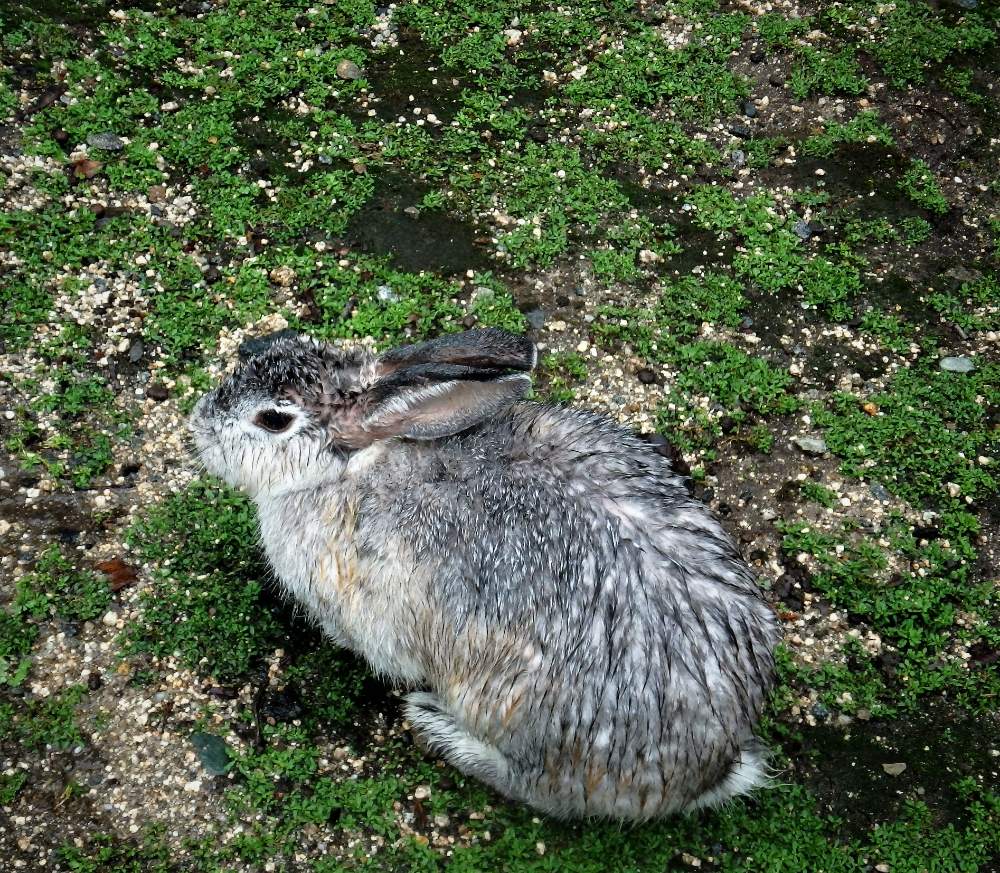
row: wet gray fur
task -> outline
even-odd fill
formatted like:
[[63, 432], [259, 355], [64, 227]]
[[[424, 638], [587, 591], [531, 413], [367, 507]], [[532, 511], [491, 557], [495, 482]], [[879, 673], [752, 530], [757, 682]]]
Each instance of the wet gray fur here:
[[[335, 640], [364, 656], [374, 669], [415, 690], [407, 697], [406, 716], [426, 741], [459, 768], [509, 796], [558, 817], [597, 816], [636, 821], [715, 804], [766, 783], [766, 756], [753, 731], [773, 681], [773, 649], [780, 635], [774, 614], [726, 533], [658, 453], [601, 415], [521, 401], [536, 354], [528, 341], [499, 331], [473, 331], [439, 345], [392, 352], [379, 359], [365, 352], [347, 353], [305, 338], [279, 337], [197, 405], [190, 424], [207, 468], [250, 492], [259, 507], [263, 544], [279, 579]], [[286, 434], [272, 434], [253, 423], [261, 409], [276, 409], [295, 419]]]

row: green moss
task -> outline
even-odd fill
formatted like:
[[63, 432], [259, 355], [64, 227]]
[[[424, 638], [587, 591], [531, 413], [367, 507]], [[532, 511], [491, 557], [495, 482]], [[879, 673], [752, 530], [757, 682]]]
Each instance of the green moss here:
[[735, 411], [746, 409], [762, 415], [782, 415], [795, 411], [799, 404], [789, 390], [792, 384], [792, 377], [760, 358], [752, 356], [726, 343], [697, 342], [679, 348], [676, 359], [679, 369], [676, 385], [683, 393], [699, 393], [707, 395], [726, 408]]
[[94, 572], [79, 569], [65, 557], [58, 547], [52, 546], [41, 554], [33, 570], [17, 579], [13, 598], [5, 610], [0, 611], [0, 685], [16, 687], [25, 680], [30, 664], [29, 654], [39, 633], [38, 623], [52, 617], [70, 621], [92, 620], [101, 616], [110, 604], [111, 594], [107, 581]]
[[[379, 778], [345, 779], [319, 769], [319, 751], [302, 731], [292, 728], [266, 729], [268, 748], [262, 752], [249, 751], [235, 756], [234, 769], [242, 778], [241, 785], [227, 794], [227, 801], [236, 814], [263, 813], [270, 817], [270, 833], [280, 840], [289, 836], [297, 829], [309, 824], [318, 825], [328, 822], [335, 811], [338, 826], [350, 830], [361, 827], [384, 837], [396, 836], [398, 831], [393, 803], [405, 795], [407, 784], [417, 784], [411, 778], [405, 781], [387, 773]], [[276, 784], [283, 785], [285, 790], [276, 790]]]
[[994, 276], [988, 275], [975, 281], [963, 283], [960, 288], [954, 291], [937, 291], [928, 295], [927, 300], [930, 305], [941, 314], [942, 319], [957, 326], [966, 332], [996, 330], [1000, 329], [1000, 279]]
[[903, 176], [899, 184], [901, 191], [905, 194], [916, 204], [931, 212], [941, 214], [947, 213], [950, 208], [950, 204], [941, 191], [936, 178], [928, 166], [921, 159], [913, 159], [910, 163], [910, 167]]
[[16, 771], [10, 774], [0, 774], [0, 806], [11, 806], [28, 779], [28, 774], [23, 771]]
[[798, 61], [792, 70], [789, 82], [790, 87], [795, 97], [801, 100], [814, 95], [850, 94], [854, 95], [864, 93], [869, 81], [862, 73], [853, 49], [845, 48], [835, 52], [829, 52], [806, 45], [800, 45], [797, 50]]
[[770, 166], [776, 154], [788, 145], [787, 139], [781, 135], [774, 137], [757, 137], [746, 142], [743, 147], [746, 157], [747, 166], [758, 169]]
[[916, 216], [912, 216], [901, 219], [899, 226], [902, 237], [905, 243], [910, 246], [918, 245], [926, 240], [930, 237], [932, 230], [932, 226], [923, 218]]
[[708, 143], [691, 137], [680, 124], [655, 119], [645, 112], [640, 112], [615, 102], [610, 102], [596, 110], [583, 129], [582, 137], [597, 160], [608, 162], [615, 160], [647, 168], [681, 168], [713, 163], [719, 160], [719, 153]]
[[248, 263], [226, 271], [216, 286], [208, 289], [199, 269], [190, 259], [179, 253], [169, 255], [163, 253], [159, 262], [163, 284], [152, 301], [150, 317], [144, 327], [147, 338], [158, 346], [170, 364], [179, 369], [187, 361], [200, 359], [202, 352], [215, 347], [219, 334], [224, 328], [242, 325], [263, 315], [270, 301], [271, 288], [265, 271], [256, 264]]
[[801, 483], [799, 490], [802, 497], [805, 499], [818, 504], [826, 508], [831, 508], [835, 505], [837, 498], [836, 492], [817, 482], [808, 480]]
[[[838, 393], [827, 410], [817, 410], [816, 422], [826, 430], [826, 440], [832, 451], [843, 459], [843, 471], [855, 476], [876, 479], [893, 492], [917, 505], [952, 506], [948, 483], [957, 485], [962, 495], [980, 501], [997, 492], [998, 482], [990, 467], [980, 464], [977, 458], [996, 454], [999, 437], [987, 423], [986, 408], [999, 402], [997, 366], [987, 364], [973, 374], [952, 374], [935, 369], [932, 362], [924, 360], [910, 369], [899, 371], [885, 391], [866, 397]], [[866, 401], [878, 407], [877, 415], [869, 415], [861, 406]]]
[[804, 35], [810, 28], [811, 19], [807, 17], [792, 17], [779, 13], [769, 13], [760, 16], [755, 19], [755, 28], [769, 50], [790, 47], [796, 37]]
[[907, 801], [900, 819], [873, 830], [871, 857], [901, 873], [918, 873], [923, 870], [986, 871], [1000, 852], [997, 824], [1000, 819], [1000, 797], [982, 790], [973, 779], [962, 779], [957, 786], [959, 794], [967, 804], [966, 822], [963, 828], [950, 823], [942, 828], [935, 820], [935, 815], [923, 801], [912, 799]]
[[728, 68], [728, 52], [737, 46], [748, 19], [740, 14], [720, 14], [709, 19], [684, 48], [673, 50], [654, 30], [643, 28], [626, 37], [621, 47], [607, 48], [589, 64], [585, 75], [566, 85], [564, 92], [567, 98], [579, 105], [604, 105], [607, 100], [621, 99], [634, 106], [667, 105], [681, 119], [712, 118], [731, 110], [738, 100], [748, 95], [747, 83]]
[[877, 143], [888, 148], [896, 144], [890, 128], [880, 121], [878, 113], [870, 110], [860, 112], [846, 123], [831, 121], [826, 122], [822, 133], [812, 135], [803, 141], [801, 148], [806, 155], [828, 157], [833, 154], [837, 146], [843, 144]]
[[[980, 52], [996, 41], [996, 30], [982, 14], [966, 13], [956, 17], [947, 15], [945, 9], [935, 9], [917, 0], [900, 0], [890, 7], [881, 9], [866, 47], [883, 67], [891, 83], [897, 87], [925, 81], [928, 71], [956, 54]], [[876, 4], [872, 2], [852, 3], [850, 15], [859, 22], [875, 11]]]
[[65, 557], [59, 548], [53, 546], [42, 553], [33, 571], [19, 580], [19, 591], [32, 593], [33, 613], [37, 614], [41, 597], [45, 600], [49, 611], [67, 620], [93, 620], [103, 615], [111, 601], [111, 593], [106, 580], [96, 573], [79, 569]]
[[59, 861], [72, 873], [182, 873], [214, 873], [220, 869], [214, 852], [186, 841], [184, 861], [174, 861], [177, 852], [164, 841], [161, 829], [151, 828], [138, 840], [123, 840], [113, 835], [99, 832], [86, 835], [77, 842], [63, 844], [58, 853]]
[[470, 315], [474, 317], [478, 325], [498, 327], [517, 333], [524, 332], [526, 325], [524, 315], [519, 311], [510, 293], [503, 284], [487, 273], [476, 275], [476, 286], [473, 297], [467, 308]]
[[558, 404], [570, 404], [575, 398], [575, 388], [586, 380], [589, 372], [586, 358], [575, 352], [560, 352], [545, 354], [540, 363], [538, 377], [542, 386], [541, 395], [545, 401]]
[[219, 486], [198, 481], [148, 512], [129, 532], [128, 542], [141, 558], [156, 565], [152, 587], [142, 595], [143, 614], [126, 629], [126, 654], [133, 656], [144, 654], [162, 657], [177, 655], [183, 665], [228, 683], [247, 677], [249, 670], [281, 642], [280, 628], [271, 610], [261, 602], [261, 592], [268, 574], [257, 545], [255, 512], [249, 500]]
[[78, 705], [86, 693], [84, 686], [69, 686], [62, 691], [45, 698], [37, 698], [6, 705], [0, 699], [0, 741], [13, 739], [27, 750], [42, 750], [47, 748], [66, 749], [83, 743], [84, 739], [76, 719]]
[[[990, 605], [988, 585], [969, 585], [967, 566], [954, 566], [963, 549], [933, 543], [922, 546], [896, 531], [899, 553], [922, 564], [925, 570], [888, 576], [884, 548], [871, 539], [859, 538], [848, 531], [838, 534], [822, 534], [801, 523], [785, 525], [783, 548], [791, 555], [810, 554], [819, 567], [810, 584], [837, 607], [847, 610], [875, 631], [882, 638], [884, 663], [890, 665], [881, 676], [874, 671], [869, 654], [847, 650], [843, 664], [822, 665], [799, 678], [810, 688], [820, 689], [826, 701], [848, 712], [862, 706], [886, 714], [917, 708], [922, 698], [947, 688], [951, 697], [975, 709], [997, 691], [997, 679], [984, 670], [971, 670], [953, 654], [954, 649], [989, 634], [995, 608]], [[971, 630], [957, 619], [956, 605], [979, 617]], [[842, 699], [843, 691], [852, 693], [850, 703]]]
[[618, 185], [586, 167], [582, 157], [577, 150], [555, 143], [544, 146], [531, 142], [519, 153], [508, 152], [500, 155], [494, 172], [486, 174], [466, 189], [466, 193], [480, 201], [493, 196], [493, 192], [501, 191], [502, 205], [510, 216], [525, 223], [498, 234], [500, 251], [505, 252], [513, 266], [524, 266], [531, 263], [548, 264], [566, 249], [573, 226], [578, 224], [592, 231], [606, 214], [626, 207], [627, 201]]
[[897, 354], [904, 354], [909, 350], [914, 338], [914, 333], [911, 327], [899, 317], [876, 309], [870, 309], [863, 315], [861, 326], [862, 330], [878, 338], [883, 347]]
[[[69, 479], [76, 488], [88, 488], [95, 477], [106, 473], [113, 464], [113, 443], [126, 439], [130, 431], [124, 411], [115, 408], [114, 397], [103, 377], [89, 374], [89, 365], [82, 369], [72, 365], [63, 365], [48, 373], [55, 385], [43, 391], [39, 380], [23, 380], [17, 387], [24, 393], [39, 394], [30, 404], [17, 410], [16, 425], [4, 443], [28, 470], [43, 467], [52, 477]], [[77, 343], [89, 344], [85, 338], [72, 338], [55, 346], [55, 352], [72, 358]], [[45, 428], [39, 424], [40, 414], [47, 414]], [[48, 367], [37, 370], [41, 375]]]
[[0, 612], [0, 686], [5, 685], [12, 687], [18, 687], [26, 678], [30, 663], [28, 656], [38, 634], [38, 626], [28, 621], [15, 604], [13, 609]]
[[805, 264], [799, 278], [803, 290], [802, 301], [806, 306], [822, 308], [832, 320], [845, 321], [850, 317], [851, 312], [850, 303], [862, 289], [862, 283], [857, 269], [852, 265], [843, 261], [835, 262], [820, 256], [812, 259]]

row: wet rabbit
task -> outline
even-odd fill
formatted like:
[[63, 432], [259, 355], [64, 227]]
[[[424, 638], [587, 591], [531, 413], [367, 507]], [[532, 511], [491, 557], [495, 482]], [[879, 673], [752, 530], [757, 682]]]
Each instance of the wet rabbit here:
[[267, 557], [281, 582], [336, 642], [362, 655], [376, 671], [415, 690], [406, 697], [406, 716], [420, 735], [455, 766], [507, 795], [553, 815], [641, 820], [718, 803], [765, 783], [767, 764], [753, 729], [773, 680], [773, 649], [780, 633], [751, 573], [720, 526], [663, 459], [637, 438], [597, 414], [525, 402], [537, 353], [529, 339], [485, 328], [383, 353], [341, 350], [288, 332], [265, 339], [216, 390], [199, 400], [189, 423], [205, 467], [254, 498]]

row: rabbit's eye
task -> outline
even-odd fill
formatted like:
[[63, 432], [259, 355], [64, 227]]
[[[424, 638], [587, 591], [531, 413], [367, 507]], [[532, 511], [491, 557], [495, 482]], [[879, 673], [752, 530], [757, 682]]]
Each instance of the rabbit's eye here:
[[278, 433], [284, 431], [290, 426], [294, 419], [293, 415], [285, 413], [272, 409], [259, 411], [254, 420], [255, 425], [263, 429], [273, 433]]

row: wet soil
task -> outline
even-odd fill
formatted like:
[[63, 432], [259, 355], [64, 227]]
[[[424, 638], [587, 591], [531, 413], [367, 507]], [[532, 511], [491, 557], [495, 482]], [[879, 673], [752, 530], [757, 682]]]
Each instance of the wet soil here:
[[463, 274], [468, 270], [486, 270], [493, 264], [476, 228], [469, 223], [437, 210], [425, 211], [419, 205], [422, 197], [430, 189], [399, 174], [382, 171], [378, 176], [374, 195], [352, 219], [344, 236], [345, 240], [371, 254], [389, 256], [397, 268], [411, 272], [432, 271], [445, 275]]

